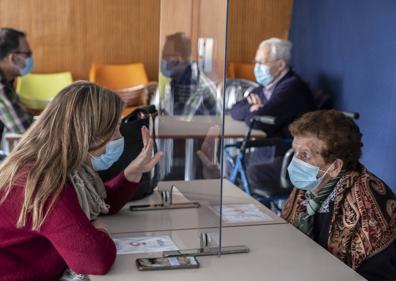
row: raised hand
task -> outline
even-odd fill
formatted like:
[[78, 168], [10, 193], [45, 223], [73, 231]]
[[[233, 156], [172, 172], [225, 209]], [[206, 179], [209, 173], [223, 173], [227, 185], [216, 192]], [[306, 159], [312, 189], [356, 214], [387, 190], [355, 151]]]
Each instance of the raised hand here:
[[219, 126], [211, 126], [202, 144], [201, 149], [196, 152], [199, 158], [203, 164], [203, 174], [204, 178], [220, 178], [220, 172], [219, 167], [217, 161], [217, 153], [216, 153], [218, 141], [220, 137], [220, 130]]
[[155, 165], [159, 162], [163, 154], [162, 152], [157, 152], [153, 157], [153, 141], [150, 135], [149, 131], [147, 127], [143, 126], [141, 129], [141, 132], [144, 146], [142, 150], [138, 156], [125, 168], [124, 172], [127, 180], [133, 182], [139, 182], [143, 173], [151, 171]]

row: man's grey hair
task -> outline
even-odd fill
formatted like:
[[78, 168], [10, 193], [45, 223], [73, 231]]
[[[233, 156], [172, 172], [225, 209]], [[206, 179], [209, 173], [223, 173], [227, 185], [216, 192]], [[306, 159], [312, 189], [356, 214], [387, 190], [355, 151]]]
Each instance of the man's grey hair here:
[[270, 60], [273, 61], [278, 59], [282, 59], [283, 60], [289, 65], [291, 58], [291, 52], [292, 44], [290, 41], [277, 38], [271, 38], [266, 40], [265, 40], [260, 43], [259, 47], [262, 47], [266, 45], [270, 45], [271, 47]]

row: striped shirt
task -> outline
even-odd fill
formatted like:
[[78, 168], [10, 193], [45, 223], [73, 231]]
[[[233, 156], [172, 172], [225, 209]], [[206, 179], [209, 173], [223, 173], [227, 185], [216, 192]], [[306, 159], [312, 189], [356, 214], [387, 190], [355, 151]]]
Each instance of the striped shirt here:
[[165, 97], [164, 101], [165, 105], [164, 107], [166, 112], [170, 115], [183, 115], [191, 117], [195, 115], [212, 115], [221, 114], [222, 110], [222, 102], [221, 95], [218, 95], [215, 84], [201, 71], [195, 63], [192, 63], [178, 80], [173, 79], [168, 86], [165, 87]]

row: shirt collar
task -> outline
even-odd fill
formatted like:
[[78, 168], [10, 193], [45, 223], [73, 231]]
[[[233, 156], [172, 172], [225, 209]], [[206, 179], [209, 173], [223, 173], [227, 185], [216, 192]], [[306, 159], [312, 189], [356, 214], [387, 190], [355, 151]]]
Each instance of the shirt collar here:
[[265, 90], [268, 91], [272, 92], [273, 89], [280, 80], [288, 73], [289, 69], [288, 67], [284, 69], [276, 79], [274, 79], [274, 81], [269, 84], [265, 86]]

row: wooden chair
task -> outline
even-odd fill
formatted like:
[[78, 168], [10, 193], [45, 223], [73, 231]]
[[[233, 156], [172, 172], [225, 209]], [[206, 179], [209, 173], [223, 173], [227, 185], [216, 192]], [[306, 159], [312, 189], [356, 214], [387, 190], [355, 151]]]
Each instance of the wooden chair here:
[[227, 73], [227, 77], [233, 79], [244, 79], [248, 80], [255, 81], [254, 70], [254, 64], [239, 63], [235, 63], [231, 62], [228, 64]]
[[89, 81], [110, 89], [118, 93], [127, 105], [126, 112], [123, 114], [126, 115], [131, 112], [135, 108], [139, 106], [143, 106], [148, 104], [155, 91], [157, 83], [155, 82], [149, 82], [147, 74], [143, 63], [136, 63], [132, 64], [122, 64], [118, 65], [102, 64], [92, 64], [89, 74]]

